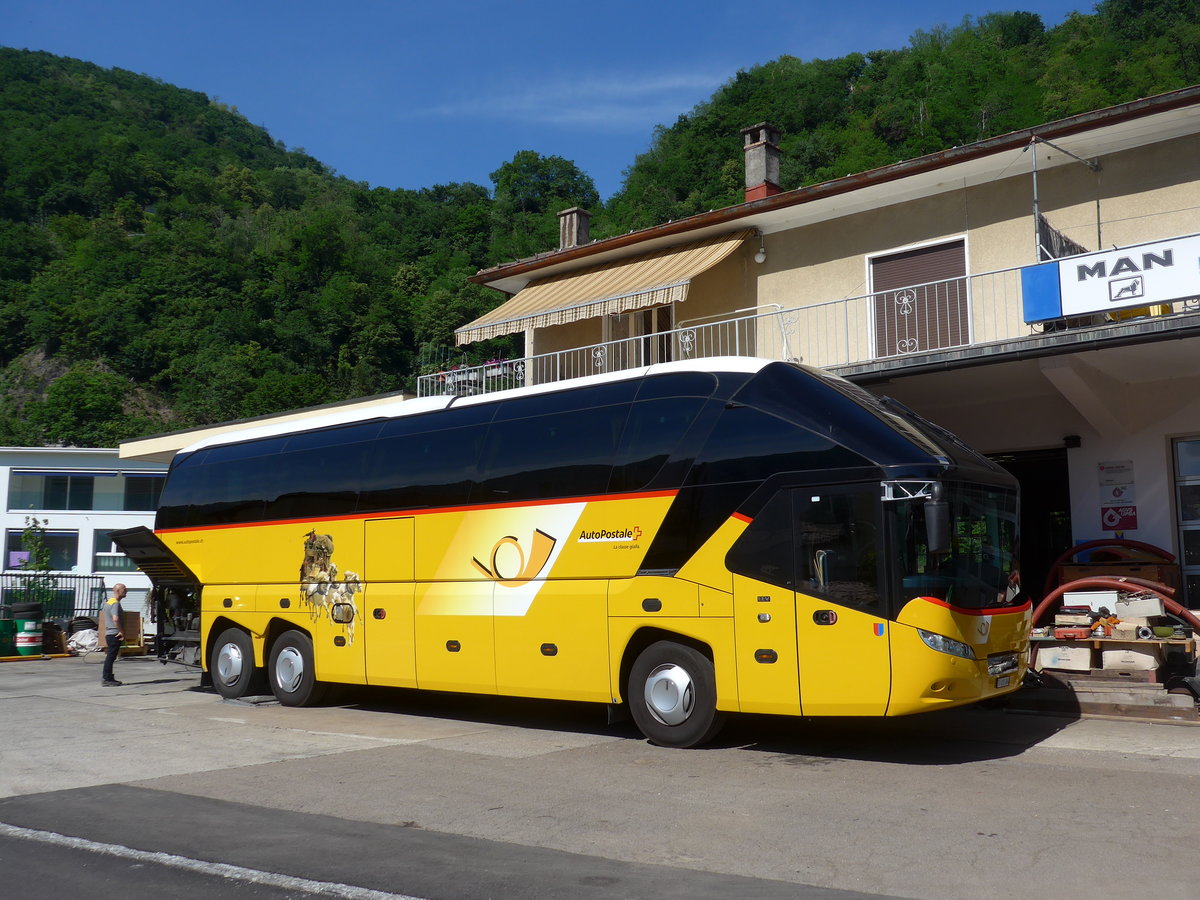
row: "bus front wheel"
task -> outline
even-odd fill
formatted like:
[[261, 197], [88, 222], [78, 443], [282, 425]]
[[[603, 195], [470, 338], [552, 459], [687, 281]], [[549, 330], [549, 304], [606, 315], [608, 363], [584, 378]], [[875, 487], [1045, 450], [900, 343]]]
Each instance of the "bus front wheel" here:
[[238, 699], [249, 694], [256, 675], [253, 646], [249, 635], [240, 628], [232, 627], [222, 632], [214, 644], [209, 662], [209, 671], [216, 690], [224, 699]]
[[282, 705], [296, 707], [313, 705], [319, 702], [324, 693], [325, 684], [316, 681], [312, 641], [305, 633], [289, 629], [272, 646], [268, 668], [272, 692]]
[[723, 715], [716, 710], [715, 670], [711, 660], [695, 648], [668, 641], [660, 641], [649, 646], [638, 656], [631, 670], [628, 689], [630, 711], [639, 729], [653, 743], [668, 747], [685, 748], [699, 745], [716, 735], [723, 723]]

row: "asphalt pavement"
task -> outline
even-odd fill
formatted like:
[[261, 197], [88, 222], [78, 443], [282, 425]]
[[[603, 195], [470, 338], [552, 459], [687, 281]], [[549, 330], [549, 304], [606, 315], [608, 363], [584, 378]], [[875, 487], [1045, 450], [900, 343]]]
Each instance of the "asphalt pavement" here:
[[232, 703], [199, 688], [198, 672], [144, 658], [124, 657], [117, 663], [118, 689], [99, 685], [99, 657], [0, 662], [0, 870], [21, 874], [5, 884], [4, 897], [59, 897], [86, 889], [88, 897], [404, 897], [765, 897], [820, 898], [1120, 897], [1193, 898], [1200, 894], [1200, 865], [1193, 837], [1200, 829], [1200, 729], [1185, 725], [1021, 715], [980, 707], [894, 720], [809, 720], [737, 716], [710, 748], [685, 751], [653, 747], [627, 723], [609, 724], [601, 706], [371, 689], [344, 690], [329, 706], [297, 710], [260, 698]]

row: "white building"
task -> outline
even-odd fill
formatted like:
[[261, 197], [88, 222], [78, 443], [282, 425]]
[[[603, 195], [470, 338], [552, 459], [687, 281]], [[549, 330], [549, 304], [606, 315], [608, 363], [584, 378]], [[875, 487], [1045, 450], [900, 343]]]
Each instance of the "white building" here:
[[5, 499], [3, 514], [3, 571], [0, 581], [4, 604], [15, 599], [28, 572], [22, 570], [29, 555], [22, 536], [32, 518], [43, 528], [55, 585], [55, 599], [50, 602], [47, 615], [55, 619], [94, 613], [101, 599], [119, 581], [129, 588], [125, 609], [144, 612], [150, 581], [111, 541], [110, 532], [142, 525], [151, 529], [167, 466], [161, 462], [119, 459], [117, 449], [45, 448], [0, 448], [0, 491]]

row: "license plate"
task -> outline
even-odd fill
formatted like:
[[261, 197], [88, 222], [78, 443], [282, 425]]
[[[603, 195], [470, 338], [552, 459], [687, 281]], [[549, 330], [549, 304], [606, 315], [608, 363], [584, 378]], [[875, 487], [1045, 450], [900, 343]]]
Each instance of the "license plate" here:
[[1008, 686], [1011, 682], [1011, 676], [1005, 676], [997, 678], [996, 683], [996, 688], [1003, 688]]

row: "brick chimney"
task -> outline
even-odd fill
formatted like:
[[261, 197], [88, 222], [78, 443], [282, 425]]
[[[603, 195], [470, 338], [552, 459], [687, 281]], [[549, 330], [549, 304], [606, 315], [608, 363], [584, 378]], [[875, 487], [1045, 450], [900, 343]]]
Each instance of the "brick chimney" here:
[[742, 130], [744, 141], [745, 165], [745, 202], [762, 199], [780, 193], [779, 178], [780, 167], [779, 130], [771, 124], [764, 122]]
[[559, 249], [564, 250], [590, 243], [590, 222], [591, 214], [585, 209], [578, 207], [573, 207], [557, 213], [560, 220], [560, 242]]

